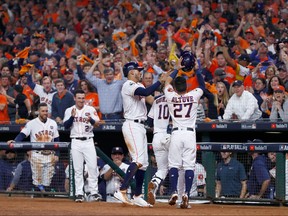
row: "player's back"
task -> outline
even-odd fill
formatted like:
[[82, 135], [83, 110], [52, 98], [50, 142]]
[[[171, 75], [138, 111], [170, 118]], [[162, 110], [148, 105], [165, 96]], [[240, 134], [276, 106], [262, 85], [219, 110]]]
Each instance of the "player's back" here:
[[197, 114], [197, 109], [199, 100], [203, 93], [202, 89], [197, 88], [187, 93], [181, 95], [177, 93], [174, 91], [169, 90], [171, 91], [166, 90], [165, 95], [167, 99], [169, 110], [172, 120], [174, 129], [176, 127], [192, 127], [194, 128], [196, 122]]
[[167, 125], [169, 124], [170, 116], [168, 105], [165, 95], [156, 96], [149, 113], [148, 116], [148, 117], [153, 118], [154, 129], [154, 133], [159, 132], [163, 132], [167, 131]]

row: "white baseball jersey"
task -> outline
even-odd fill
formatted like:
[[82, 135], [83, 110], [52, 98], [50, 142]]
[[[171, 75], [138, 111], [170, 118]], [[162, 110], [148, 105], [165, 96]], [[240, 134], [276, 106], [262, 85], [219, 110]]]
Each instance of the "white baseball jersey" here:
[[40, 100], [40, 103], [46, 103], [48, 106], [48, 113], [52, 113], [52, 100], [54, 95], [57, 91], [54, 90], [49, 92], [50, 93], [46, 93], [44, 90], [44, 87], [40, 85], [36, 84], [34, 89], [32, 90], [39, 96]]
[[200, 98], [203, 94], [203, 90], [199, 88], [197, 88], [183, 95], [180, 95], [175, 92], [172, 86], [173, 85], [167, 85], [164, 90], [165, 96], [167, 100], [169, 109], [173, 124], [173, 128], [180, 127], [192, 127], [194, 128], [196, 122], [198, 102]]
[[[54, 165], [53, 161], [54, 157], [54, 154], [43, 155], [37, 150], [33, 150], [31, 156], [31, 165], [33, 184], [38, 185], [40, 184], [46, 186], [50, 186], [51, 181], [54, 174]], [[38, 118], [36, 118], [31, 121], [29, 121], [21, 131], [21, 133], [25, 133], [26, 137], [30, 135], [30, 142], [53, 142], [55, 138], [59, 137], [58, 129], [57, 128], [57, 123], [53, 120], [47, 117], [47, 121], [44, 123]]]
[[71, 116], [72, 109], [75, 108], [76, 110], [76, 115], [74, 119], [74, 121], [71, 127], [70, 136], [71, 138], [82, 137], [94, 137], [93, 130], [93, 126], [89, 121], [89, 116], [94, 120], [97, 122], [100, 121], [100, 120], [94, 107], [88, 105], [84, 105], [84, 107], [80, 110], [76, 108], [76, 105], [71, 106], [73, 107], [68, 108], [65, 112], [64, 118], [63, 122], [67, 121]]
[[169, 121], [170, 115], [168, 106], [167, 101], [165, 97], [165, 95], [161, 95], [157, 97], [156, 97], [148, 114], [148, 117], [152, 118], [154, 123], [154, 133], [162, 132], [166, 132], [167, 131], [167, 127], [169, 123]]
[[135, 83], [135, 82], [131, 80], [127, 80], [123, 85], [121, 93], [123, 101], [124, 115], [124, 119], [136, 120], [136, 119], [145, 121], [147, 118], [147, 109], [145, 103], [145, 97], [143, 96], [134, 95], [135, 90], [140, 87], [144, 87], [143, 84], [139, 83]]
[[[121, 185], [121, 181], [122, 181], [120, 177], [119, 177], [117, 173], [113, 173], [111, 179], [107, 181], [106, 182], [106, 193], [109, 194], [113, 194], [119, 189]], [[100, 176], [104, 175], [105, 173], [109, 171], [111, 167], [107, 164], [101, 169]], [[120, 166], [118, 167], [125, 173], [126, 173], [129, 166], [128, 164], [122, 162]], [[131, 193], [130, 189], [129, 188], [128, 194], [130, 190]]]
[[35, 118], [27, 123], [23, 129], [20, 131], [26, 135], [26, 137], [30, 135], [30, 141], [33, 142], [52, 142], [54, 138], [55, 138], [59, 137], [59, 133], [57, 127], [57, 123], [53, 120], [49, 118], [47, 118], [47, 120], [44, 124], [39, 118]]

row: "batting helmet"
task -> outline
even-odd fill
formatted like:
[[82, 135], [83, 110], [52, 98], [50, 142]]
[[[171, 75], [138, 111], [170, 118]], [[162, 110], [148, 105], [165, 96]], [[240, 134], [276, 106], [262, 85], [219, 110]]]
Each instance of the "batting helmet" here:
[[136, 62], [128, 62], [130, 63], [126, 63], [123, 68], [123, 72], [125, 77], [127, 77], [130, 70], [131, 70], [135, 69], [140, 71], [143, 70], [143, 67], [139, 67], [139, 64]]
[[182, 69], [184, 72], [188, 72], [192, 70], [194, 68], [195, 64], [195, 59], [194, 55], [190, 52], [188, 51], [184, 51], [181, 56], [182, 56], [182, 58], [181, 65], [184, 66]]

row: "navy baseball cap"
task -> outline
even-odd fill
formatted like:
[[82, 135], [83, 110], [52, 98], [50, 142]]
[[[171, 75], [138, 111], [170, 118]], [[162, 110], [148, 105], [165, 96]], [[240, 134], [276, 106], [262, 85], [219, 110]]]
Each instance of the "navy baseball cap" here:
[[130, 70], [134, 70], [135, 69], [139, 71], [143, 70], [143, 67], [140, 67], [138, 63], [136, 62], [128, 62], [130, 63], [126, 63], [123, 68], [123, 72], [125, 77], [127, 77]]
[[122, 147], [113, 147], [111, 154], [116, 154], [117, 153], [124, 154]]
[[243, 85], [243, 82], [239, 80], [235, 80], [232, 84], [232, 87], [238, 86], [238, 87]]

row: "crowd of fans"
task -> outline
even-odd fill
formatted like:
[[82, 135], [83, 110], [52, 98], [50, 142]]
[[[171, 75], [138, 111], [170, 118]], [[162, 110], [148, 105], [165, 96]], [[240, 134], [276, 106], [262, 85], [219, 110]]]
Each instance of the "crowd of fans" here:
[[[205, 0], [173, 0], [169, 1], [153, 0], [116, 0], [112, 1], [98, 0], [36, 0], [32, 1], [20, 0], [0, 0], [0, 69], [1, 73], [0, 92], [0, 123], [5, 124], [12, 122], [21, 123], [38, 115], [36, 108], [39, 102], [48, 102], [50, 116], [61, 124], [65, 110], [71, 105], [73, 92], [79, 88], [85, 91], [87, 103], [95, 107], [102, 119], [122, 119], [122, 99], [119, 91], [125, 79], [122, 75], [122, 66], [129, 61], [137, 61], [143, 66], [146, 74], [144, 83], [147, 87], [157, 80], [159, 74], [171, 70], [183, 51], [189, 51], [193, 53], [198, 49], [202, 50], [201, 62], [206, 83], [206, 91], [201, 102], [205, 112], [201, 119], [247, 119], [246, 105], [231, 112], [231, 105], [229, 105], [230, 114], [225, 114], [225, 110], [234, 91], [239, 95], [253, 94], [257, 101], [258, 106], [252, 114], [261, 112], [257, 119], [262, 118], [287, 120], [288, 106], [286, 95], [288, 88], [287, 74], [288, 62], [288, 29], [287, 25], [288, 11], [288, 2], [283, 0], [255, 0], [249, 1]], [[197, 84], [193, 71], [188, 72], [180, 71], [179, 75], [187, 77], [188, 90], [195, 88]]]

